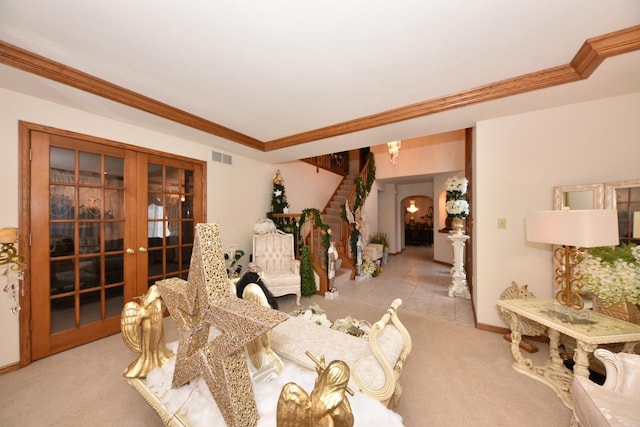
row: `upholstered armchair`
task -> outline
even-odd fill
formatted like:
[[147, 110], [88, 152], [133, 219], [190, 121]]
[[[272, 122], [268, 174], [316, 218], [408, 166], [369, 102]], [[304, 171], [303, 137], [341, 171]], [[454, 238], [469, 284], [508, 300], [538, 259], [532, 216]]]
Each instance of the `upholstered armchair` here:
[[291, 294], [297, 295], [296, 305], [300, 305], [301, 290], [300, 261], [295, 259], [294, 239], [292, 234], [285, 233], [279, 230], [275, 230], [264, 234], [254, 234], [253, 241], [253, 262], [250, 266], [250, 270], [258, 271], [262, 277], [264, 283], [270, 292], [276, 297]]
[[572, 385], [572, 392], [574, 399], [574, 411], [571, 425], [584, 427], [607, 426], [625, 426], [640, 425], [640, 354], [614, 353], [608, 350], [600, 348], [594, 351], [594, 356], [604, 363], [606, 371], [606, 379], [602, 387], [585, 377], [575, 376]]

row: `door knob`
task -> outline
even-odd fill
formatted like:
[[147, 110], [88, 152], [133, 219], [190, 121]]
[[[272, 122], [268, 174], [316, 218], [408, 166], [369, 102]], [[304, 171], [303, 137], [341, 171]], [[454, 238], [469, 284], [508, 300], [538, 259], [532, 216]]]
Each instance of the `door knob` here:
[[127, 254], [134, 254], [135, 252], [135, 250], [131, 248], [127, 248], [126, 251]]
[[141, 247], [143, 246], [139, 247], [139, 251], [143, 253], [146, 253], [147, 252], [147, 248], [145, 247]]

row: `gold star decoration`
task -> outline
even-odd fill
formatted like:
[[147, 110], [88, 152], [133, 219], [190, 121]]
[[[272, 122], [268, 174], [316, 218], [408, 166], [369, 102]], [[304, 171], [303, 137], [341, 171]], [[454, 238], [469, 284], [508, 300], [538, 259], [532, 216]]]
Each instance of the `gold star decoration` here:
[[[163, 299], [176, 323], [179, 336], [175, 368], [172, 386], [178, 388], [199, 375], [203, 376], [228, 426], [255, 426], [259, 420], [247, 364], [243, 349], [244, 345], [265, 333], [288, 317], [286, 314], [231, 296], [217, 224], [197, 224], [188, 282], [178, 278], [173, 278], [157, 282]], [[207, 344], [211, 324], [222, 332]]]

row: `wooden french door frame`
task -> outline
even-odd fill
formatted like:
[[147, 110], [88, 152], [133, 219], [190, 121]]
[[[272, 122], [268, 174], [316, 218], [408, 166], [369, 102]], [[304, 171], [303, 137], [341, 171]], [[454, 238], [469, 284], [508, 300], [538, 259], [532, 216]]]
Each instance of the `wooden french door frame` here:
[[[199, 179], [192, 184], [197, 187], [198, 203], [193, 205], [194, 224], [198, 222], [206, 222], [206, 162], [181, 156], [143, 148], [128, 144], [27, 122], [19, 121], [19, 173], [20, 177], [18, 185], [19, 195], [19, 245], [21, 254], [24, 258], [27, 268], [24, 274], [23, 288], [20, 297], [21, 310], [19, 314], [19, 341], [20, 349], [19, 368], [32, 363], [32, 325], [33, 313], [32, 305], [31, 268], [38, 268], [32, 252], [31, 240], [38, 237], [32, 235], [32, 210], [38, 207], [32, 205], [31, 194], [31, 176], [33, 165], [31, 159], [31, 135], [32, 131], [76, 139], [132, 151], [140, 154], [141, 158], [160, 160], [167, 164], [178, 164], [186, 162], [197, 166]], [[125, 292], [125, 302], [134, 296], [146, 291], [147, 286], [146, 280], [137, 280], [135, 291]], [[125, 202], [127, 206], [139, 208], [139, 201], [130, 199]], [[136, 262], [141, 263], [146, 262], [146, 257], [138, 257]], [[143, 215], [146, 222], [146, 208], [143, 212], [136, 212], [137, 216]], [[146, 170], [138, 172], [135, 176], [146, 175]], [[135, 244], [140, 237], [139, 231], [132, 231], [137, 234]], [[140, 180], [136, 177], [136, 185], [140, 185]], [[129, 169], [128, 173], [137, 172]], [[134, 168], [140, 167], [138, 162]]]
[[[473, 145], [473, 128], [465, 128], [465, 152], [464, 156], [465, 160], [465, 175], [468, 180], [467, 201], [471, 207], [474, 195], [474, 187], [472, 161]], [[474, 213], [472, 209], [470, 209], [470, 214], [466, 221], [467, 232], [470, 237], [470, 239], [467, 244], [467, 249], [465, 252], [465, 264], [467, 271], [466, 279], [469, 290], [471, 292], [473, 301], [473, 250], [474, 222]], [[476, 318], [474, 309], [474, 311], [474, 321]]]

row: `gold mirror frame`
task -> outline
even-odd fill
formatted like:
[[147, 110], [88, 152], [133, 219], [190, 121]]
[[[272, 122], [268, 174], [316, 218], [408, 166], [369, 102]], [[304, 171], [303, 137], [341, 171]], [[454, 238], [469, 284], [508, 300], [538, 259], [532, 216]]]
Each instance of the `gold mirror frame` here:
[[554, 210], [562, 210], [565, 206], [566, 193], [577, 192], [585, 192], [589, 191], [593, 192], [593, 206], [589, 209], [603, 209], [605, 205], [604, 201], [605, 185], [603, 184], [585, 184], [581, 185], [576, 185], [558, 186], [554, 187], [554, 202], [553, 200]]

